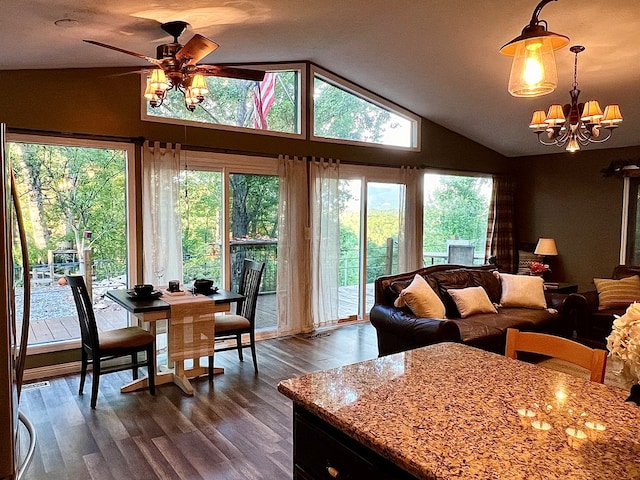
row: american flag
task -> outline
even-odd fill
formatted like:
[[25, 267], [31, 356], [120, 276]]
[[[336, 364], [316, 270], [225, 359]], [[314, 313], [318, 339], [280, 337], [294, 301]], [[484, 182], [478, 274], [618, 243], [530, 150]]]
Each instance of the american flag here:
[[276, 73], [272, 72], [266, 72], [263, 80], [258, 85], [254, 92], [254, 128], [259, 129], [268, 129], [267, 115], [274, 101], [275, 95], [275, 89]]

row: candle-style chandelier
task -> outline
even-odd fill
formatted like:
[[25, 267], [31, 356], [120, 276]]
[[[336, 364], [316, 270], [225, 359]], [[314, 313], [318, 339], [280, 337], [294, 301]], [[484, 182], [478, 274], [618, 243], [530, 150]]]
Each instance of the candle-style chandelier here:
[[559, 104], [554, 104], [549, 107], [548, 112], [541, 110], [534, 111], [529, 127], [537, 136], [540, 143], [544, 145], [554, 145], [561, 148], [565, 146], [567, 151], [572, 152], [580, 150], [580, 145], [585, 146], [591, 143], [602, 143], [611, 138], [612, 133], [623, 121], [619, 105], [615, 104], [607, 105], [603, 113], [597, 100], [590, 100], [585, 103], [579, 103], [579, 92], [577, 78], [578, 54], [584, 51], [585, 47], [577, 45], [571, 47], [570, 51], [574, 53], [574, 75], [573, 88], [569, 93], [571, 97], [571, 102], [563, 106]]

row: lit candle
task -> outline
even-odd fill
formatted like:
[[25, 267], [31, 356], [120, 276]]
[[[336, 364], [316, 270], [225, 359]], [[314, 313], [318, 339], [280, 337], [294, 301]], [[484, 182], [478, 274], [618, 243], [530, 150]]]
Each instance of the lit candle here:
[[556, 405], [558, 409], [561, 409], [566, 401], [567, 395], [564, 391], [560, 390], [558, 390], [555, 394], [556, 401]]

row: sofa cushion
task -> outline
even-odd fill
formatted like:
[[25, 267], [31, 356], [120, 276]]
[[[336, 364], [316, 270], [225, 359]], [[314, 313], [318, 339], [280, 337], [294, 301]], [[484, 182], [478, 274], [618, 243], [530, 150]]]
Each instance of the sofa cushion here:
[[475, 314], [484, 313], [498, 313], [494, 305], [493, 305], [482, 285], [475, 287], [469, 287], [462, 289], [449, 289], [448, 291], [455, 303], [462, 319]]
[[537, 309], [542, 309], [546, 308], [546, 301], [544, 293], [544, 282], [542, 277], [535, 276], [504, 274], [499, 274], [502, 290], [500, 305], [504, 307], [521, 307]]
[[402, 290], [394, 303], [395, 307], [402, 307], [407, 306], [417, 317], [445, 319], [445, 308], [441, 300], [435, 292], [421, 275], [416, 274], [411, 284]]
[[448, 292], [449, 289], [461, 289], [474, 286], [472, 278], [468, 270], [463, 269], [456, 269], [443, 272], [430, 273], [429, 277], [436, 282], [437, 288], [436, 290], [446, 308], [446, 318], [459, 318], [460, 314], [456, 306], [454, 301]]
[[622, 308], [626, 307], [635, 301], [640, 301], [640, 277], [636, 275], [617, 280], [613, 279], [608, 279], [594, 278], [594, 282], [598, 295], [599, 304], [598, 307], [599, 310]]
[[521, 330], [537, 331], [544, 330], [543, 326], [556, 320], [558, 314], [555, 310], [541, 309], [515, 308], [502, 308], [498, 307], [498, 313], [491, 313], [479, 314], [463, 319], [451, 319], [459, 328], [461, 341], [465, 343], [473, 343], [481, 339], [488, 337], [501, 337], [506, 334], [507, 328], [517, 328]]
[[468, 270], [469, 274], [470, 275], [474, 286], [481, 286], [483, 287], [492, 303], [499, 304], [501, 297], [501, 287], [500, 280], [493, 274], [498, 270]]

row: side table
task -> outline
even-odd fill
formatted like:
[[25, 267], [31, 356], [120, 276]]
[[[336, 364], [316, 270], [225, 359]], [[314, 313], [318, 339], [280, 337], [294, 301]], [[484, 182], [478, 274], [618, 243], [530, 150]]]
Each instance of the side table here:
[[544, 285], [546, 290], [551, 292], [567, 294], [574, 293], [578, 293], [578, 285], [569, 283], [559, 282], [545, 282]]

